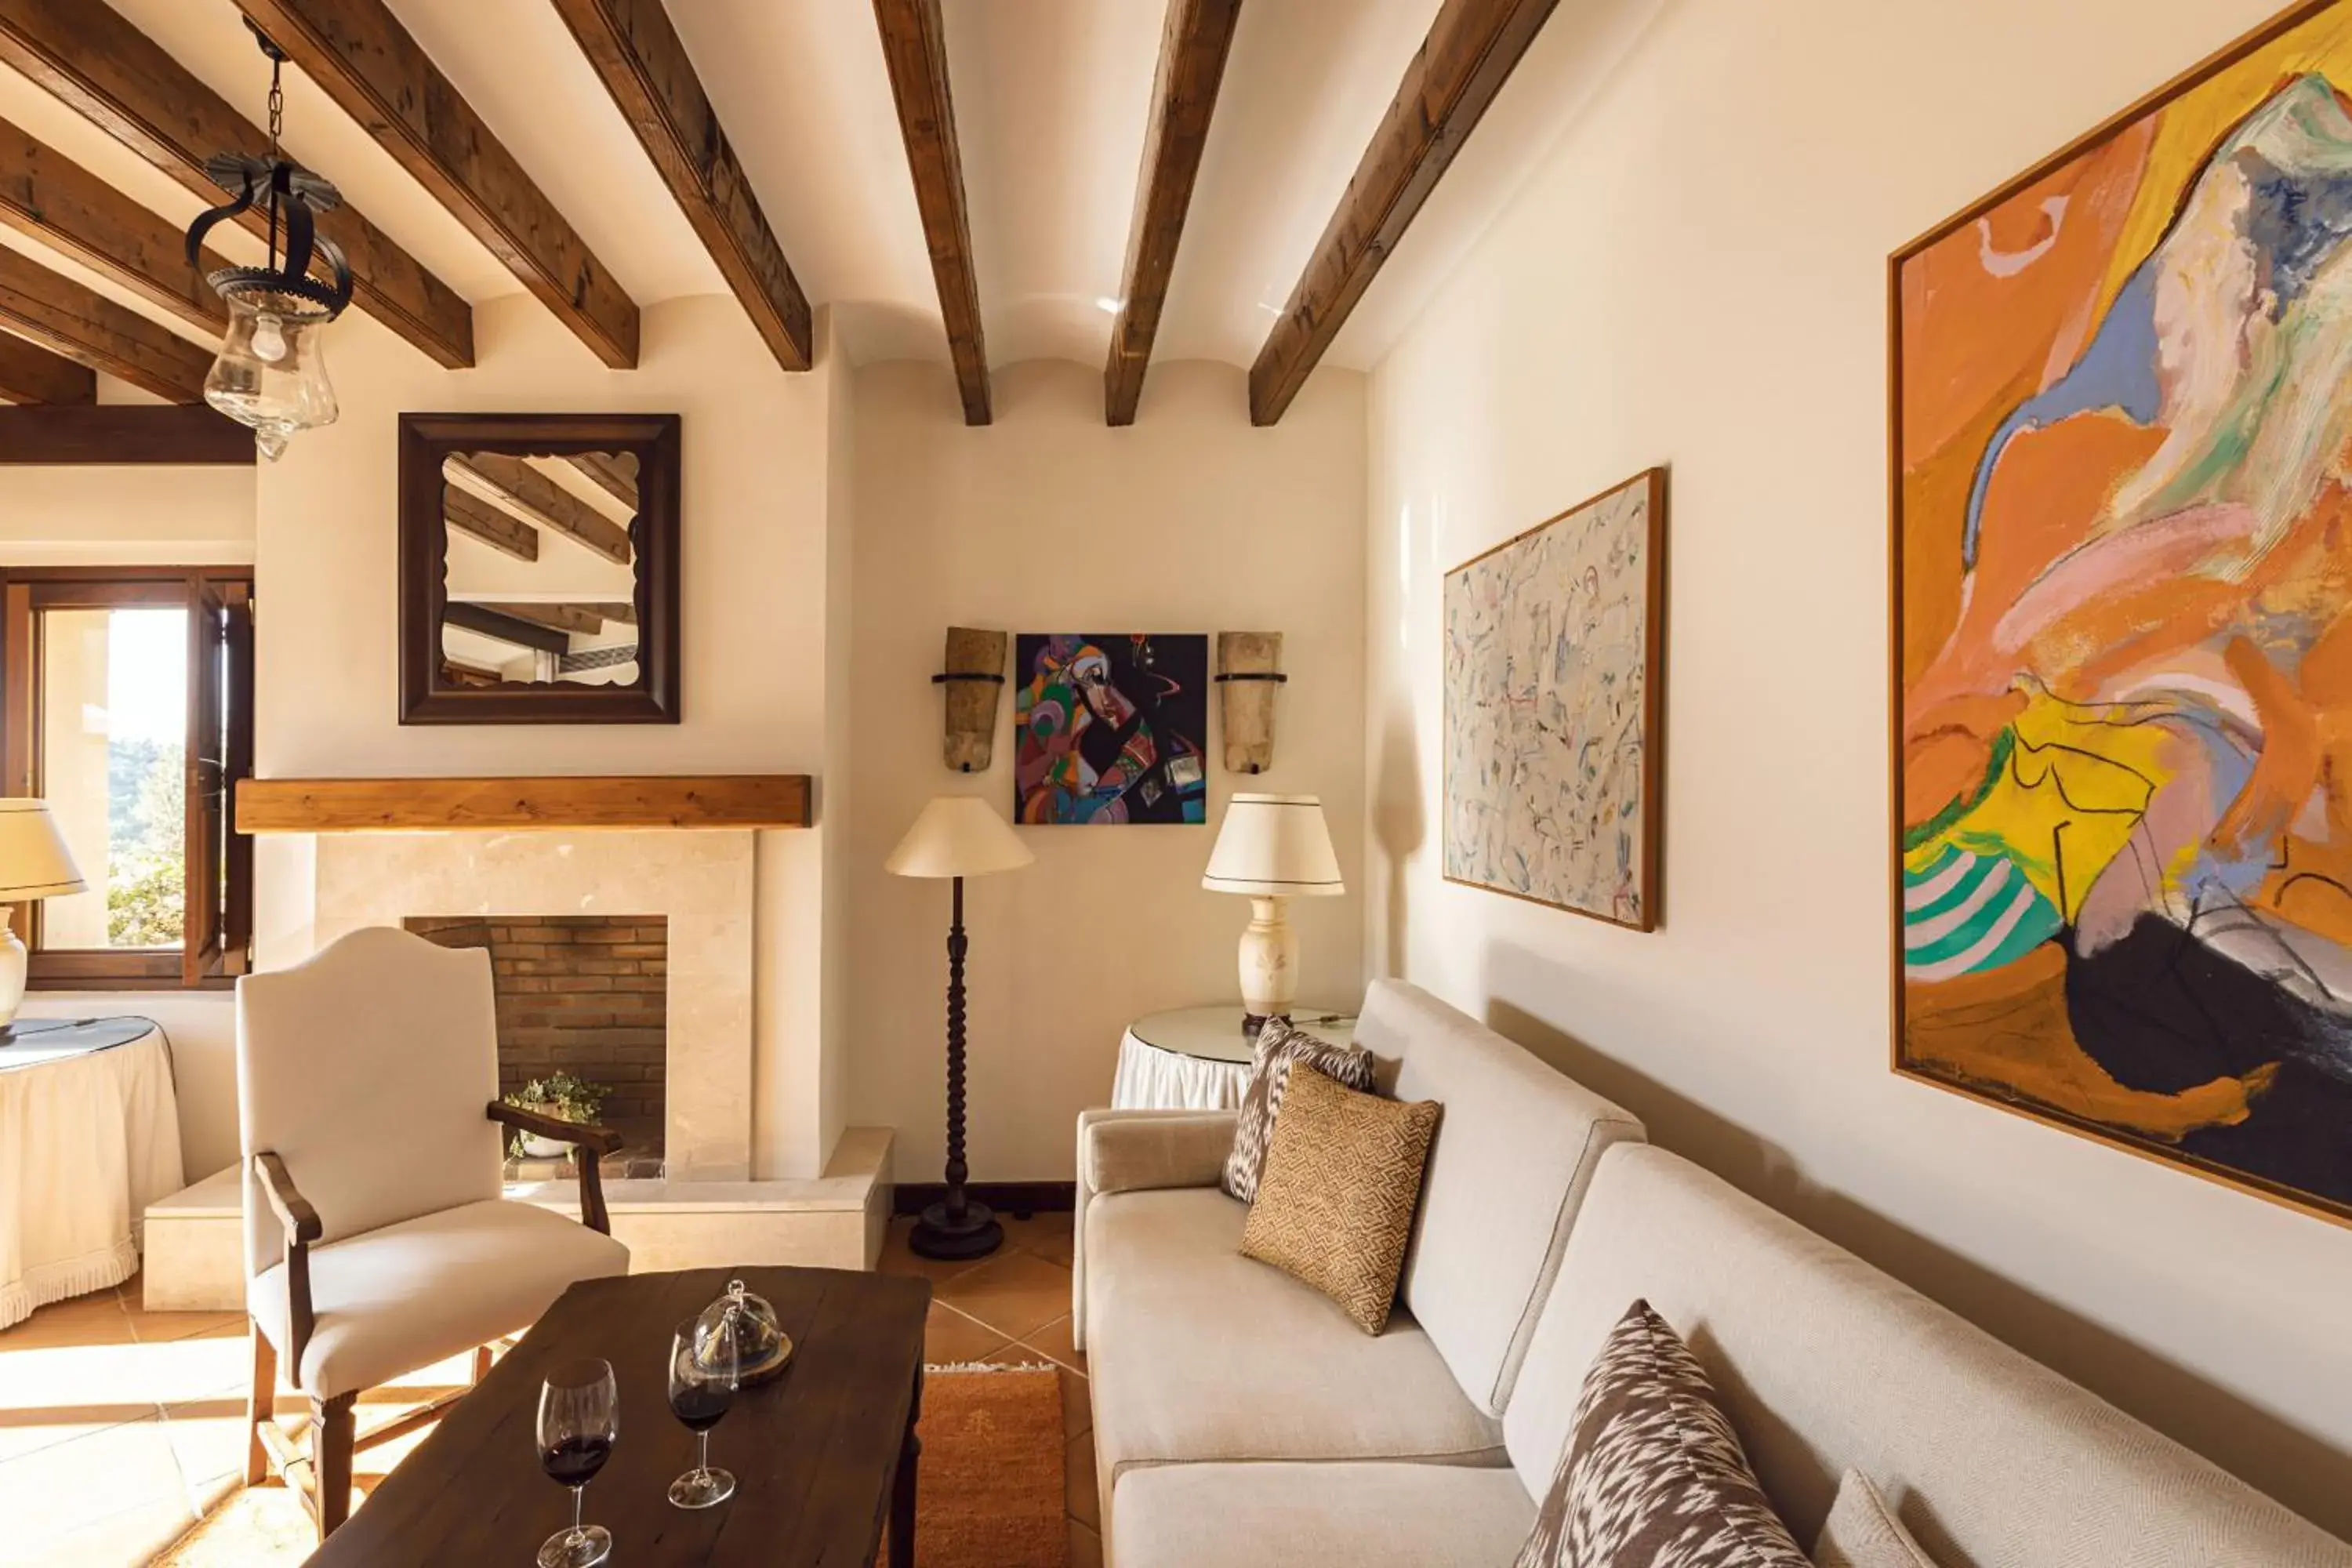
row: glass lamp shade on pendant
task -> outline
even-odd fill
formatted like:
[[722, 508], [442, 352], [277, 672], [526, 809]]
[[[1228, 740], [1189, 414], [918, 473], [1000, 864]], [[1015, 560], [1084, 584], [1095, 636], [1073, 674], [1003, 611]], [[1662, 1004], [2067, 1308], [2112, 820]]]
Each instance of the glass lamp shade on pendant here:
[[[320, 331], [348, 306], [353, 287], [348, 262], [339, 246], [316, 233], [316, 214], [336, 208], [341, 199], [331, 182], [281, 155], [282, 68], [288, 56], [248, 18], [247, 25], [271, 67], [267, 157], [226, 151], [205, 161], [205, 174], [233, 198], [197, 216], [185, 234], [184, 251], [191, 268], [202, 265], [205, 236], [217, 224], [253, 213], [267, 220], [268, 255], [263, 268], [223, 268], [206, 276], [228, 310], [228, 328], [205, 385], [205, 402], [221, 414], [253, 429], [258, 454], [274, 462], [296, 433], [332, 423], [340, 410], [325, 365]], [[314, 258], [325, 263], [331, 282], [310, 276]]]
[[234, 285], [222, 289], [230, 324], [205, 385], [205, 403], [226, 416], [253, 428], [260, 455], [277, 460], [294, 434], [334, 422], [340, 410], [325, 363], [321, 329], [332, 316], [315, 300], [260, 284]]

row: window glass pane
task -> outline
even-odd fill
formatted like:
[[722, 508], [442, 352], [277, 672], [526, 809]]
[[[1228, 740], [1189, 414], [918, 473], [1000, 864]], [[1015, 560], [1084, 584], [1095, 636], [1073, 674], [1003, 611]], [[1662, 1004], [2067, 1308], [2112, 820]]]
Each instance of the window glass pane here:
[[89, 891], [46, 900], [42, 906], [41, 945], [46, 950], [177, 948], [184, 931], [185, 798], [183, 760], [186, 728], [188, 622], [184, 608], [45, 610], [41, 616], [41, 786]]

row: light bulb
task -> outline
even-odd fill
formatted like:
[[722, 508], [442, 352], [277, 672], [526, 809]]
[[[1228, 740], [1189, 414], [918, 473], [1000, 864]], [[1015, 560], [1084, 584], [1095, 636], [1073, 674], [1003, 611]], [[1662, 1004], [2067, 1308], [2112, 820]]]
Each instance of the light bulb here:
[[256, 358], [267, 363], [276, 364], [283, 361], [287, 355], [288, 346], [279, 318], [275, 314], [265, 312], [258, 314], [255, 321], [251, 342], [252, 351]]

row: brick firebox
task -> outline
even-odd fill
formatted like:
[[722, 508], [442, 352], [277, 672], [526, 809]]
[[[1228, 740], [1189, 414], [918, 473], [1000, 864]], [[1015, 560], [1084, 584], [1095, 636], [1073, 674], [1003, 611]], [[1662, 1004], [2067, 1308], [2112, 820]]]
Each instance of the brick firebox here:
[[667, 921], [664, 916], [552, 916], [411, 917], [404, 927], [443, 946], [487, 948], [490, 955], [496, 1002], [500, 1093], [514, 1091], [529, 1080], [562, 1071], [607, 1089], [601, 1119], [624, 1135], [624, 1148], [604, 1162], [613, 1175], [660, 1175], [665, 1127]]

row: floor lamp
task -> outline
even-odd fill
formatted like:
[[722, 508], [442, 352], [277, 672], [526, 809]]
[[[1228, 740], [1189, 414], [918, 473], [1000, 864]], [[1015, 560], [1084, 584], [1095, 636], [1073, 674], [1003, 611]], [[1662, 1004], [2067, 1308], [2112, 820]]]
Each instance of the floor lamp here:
[[968, 944], [963, 923], [963, 879], [1013, 869], [1031, 864], [1034, 857], [1003, 819], [980, 796], [940, 796], [929, 804], [885, 863], [889, 873], [904, 877], [952, 879], [952, 918], [948, 940], [946, 1195], [940, 1202], [927, 1205], [909, 1236], [909, 1246], [917, 1255], [939, 1259], [963, 1259], [986, 1256], [1002, 1245], [1003, 1230], [987, 1205], [969, 1199], [965, 1191], [965, 990], [963, 971]]

